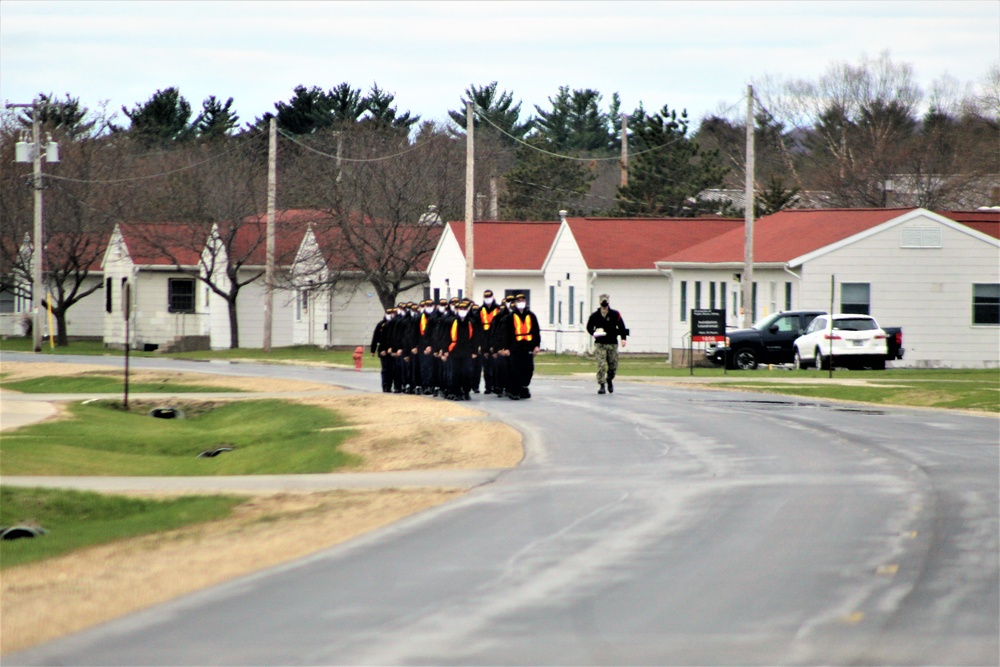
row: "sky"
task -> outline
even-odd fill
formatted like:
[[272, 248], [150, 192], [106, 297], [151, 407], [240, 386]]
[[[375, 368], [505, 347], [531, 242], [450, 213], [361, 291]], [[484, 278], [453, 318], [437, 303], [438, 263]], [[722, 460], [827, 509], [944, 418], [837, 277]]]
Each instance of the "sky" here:
[[946, 74], [962, 84], [979, 82], [1000, 59], [1000, 0], [915, 0], [775, 2], [591, 1], [491, 2], [486, 0], [437, 2], [206, 1], [44, 1], [0, 0], [0, 101], [29, 104], [38, 93], [69, 94], [91, 109], [105, 102], [114, 112], [146, 101], [158, 90], [176, 86], [196, 111], [210, 94], [224, 101], [230, 97], [243, 125], [291, 98], [296, 85], [329, 89], [343, 82], [367, 91], [373, 83], [395, 95], [396, 109], [420, 115], [422, 119], [446, 122], [448, 110], [461, 108], [465, 89], [495, 82], [522, 104], [522, 114], [535, 114], [535, 104], [547, 111], [560, 86], [600, 91], [606, 104], [617, 91], [626, 113], [642, 103], [646, 109], [686, 109], [693, 120], [738, 107], [748, 85], [771, 79], [818, 79], [834, 62], [854, 63], [888, 52], [893, 62], [910, 64], [923, 89]]

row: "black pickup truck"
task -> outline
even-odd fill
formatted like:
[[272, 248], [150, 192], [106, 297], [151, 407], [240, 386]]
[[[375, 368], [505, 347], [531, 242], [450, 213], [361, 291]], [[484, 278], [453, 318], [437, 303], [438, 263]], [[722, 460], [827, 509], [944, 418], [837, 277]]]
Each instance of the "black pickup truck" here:
[[[794, 310], [774, 314], [756, 322], [752, 328], [729, 331], [725, 345], [710, 346], [706, 351], [706, 359], [718, 366], [725, 366], [730, 369], [752, 370], [761, 364], [792, 364], [794, 357], [794, 340], [803, 334], [814, 318], [827, 312], [826, 310]], [[903, 359], [902, 329], [898, 327], [882, 327], [886, 334], [888, 354], [886, 360]]]

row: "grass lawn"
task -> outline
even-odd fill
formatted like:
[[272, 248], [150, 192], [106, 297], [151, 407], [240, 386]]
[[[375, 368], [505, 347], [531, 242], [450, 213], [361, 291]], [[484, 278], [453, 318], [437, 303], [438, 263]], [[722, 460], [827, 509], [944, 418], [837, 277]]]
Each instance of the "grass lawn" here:
[[[0, 386], [6, 389], [27, 393], [120, 393], [125, 389], [121, 371], [95, 371], [73, 376], [48, 376], [15, 381], [4, 381], [0, 375]], [[232, 388], [211, 387], [164, 380], [159, 382], [129, 382], [130, 393], [173, 393], [224, 392], [238, 392], [243, 390]]]
[[43, 536], [0, 542], [0, 568], [6, 568], [64, 554], [79, 548], [177, 528], [224, 517], [244, 499], [232, 496], [189, 496], [166, 500], [157, 500], [65, 490], [6, 487], [0, 486], [0, 526], [23, 525], [40, 526], [48, 532]]
[[[356, 458], [340, 451], [339, 446], [352, 432], [341, 417], [327, 409], [275, 400], [249, 400], [211, 403], [174, 403], [188, 415], [186, 419], [159, 419], [148, 416], [148, 410], [135, 405], [126, 413], [117, 401], [79, 402], [68, 407], [74, 418], [33, 424], [3, 437], [0, 475], [58, 475], [169, 476], [325, 473], [359, 463]], [[198, 453], [221, 447], [234, 448], [212, 458], [198, 458]]]

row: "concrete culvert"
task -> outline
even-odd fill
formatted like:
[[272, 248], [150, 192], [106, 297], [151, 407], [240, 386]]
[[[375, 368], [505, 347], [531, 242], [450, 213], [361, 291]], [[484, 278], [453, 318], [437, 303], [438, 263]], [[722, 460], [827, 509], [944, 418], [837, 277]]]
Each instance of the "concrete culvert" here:
[[24, 526], [13, 526], [9, 527], [0, 527], [0, 540], [12, 540], [24, 538], [32, 538], [46, 534], [46, 530], [40, 527]]
[[175, 407], [157, 407], [150, 411], [149, 415], [155, 418], [166, 419], [183, 419], [185, 415], [184, 415], [183, 411]]
[[196, 456], [199, 458], [210, 458], [218, 456], [218, 455], [223, 452], [231, 451], [235, 448], [231, 447], [220, 447], [215, 449], [203, 451]]

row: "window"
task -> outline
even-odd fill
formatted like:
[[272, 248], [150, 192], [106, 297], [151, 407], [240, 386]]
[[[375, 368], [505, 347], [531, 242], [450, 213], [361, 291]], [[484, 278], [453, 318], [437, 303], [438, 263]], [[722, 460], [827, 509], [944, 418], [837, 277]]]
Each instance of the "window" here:
[[716, 283], [712, 280], [709, 284], [709, 309], [716, 309]]
[[727, 306], [727, 282], [721, 282], [719, 288], [719, 292], [720, 302], [719, 309], [725, 313]]
[[0, 313], [15, 313], [15, 298], [13, 292], [5, 289], [0, 292]]
[[972, 325], [1000, 325], [1000, 284], [973, 284], [973, 310]]
[[549, 286], [549, 324], [555, 324], [555, 286]]
[[870, 315], [870, 283], [842, 283], [841, 288], [841, 302], [840, 309], [842, 313]]
[[169, 279], [168, 284], [168, 311], [172, 313], [191, 313], [195, 312], [195, 279], [184, 278], [186, 279]]
[[680, 281], [680, 321], [685, 322], [687, 321], [687, 281]]
[[572, 306], [574, 302], [574, 286], [568, 286], [568, 311], [569, 319], [568, 324], [572, 326], [575, 322], [574, 317], [574, 310]]
[[694, 285], [695, 289], [694, 296], [694, 309], [701, 309], [701, 289], [702, 285], [701, 281], [695, 281]]
[[107, 278], [105, 284], [105, 305], [106, 313], [113, 313], [113, 278]]
[[792, 282], [785, 282], [785, 310], [792, 310]]

